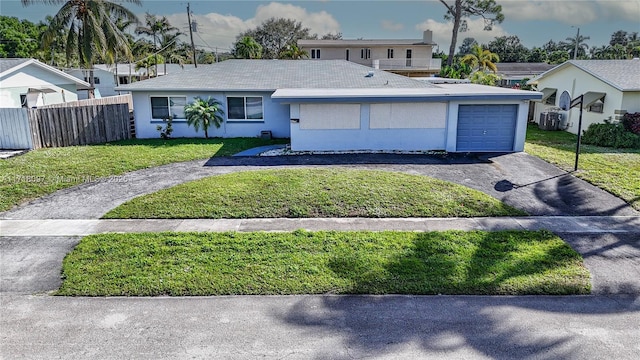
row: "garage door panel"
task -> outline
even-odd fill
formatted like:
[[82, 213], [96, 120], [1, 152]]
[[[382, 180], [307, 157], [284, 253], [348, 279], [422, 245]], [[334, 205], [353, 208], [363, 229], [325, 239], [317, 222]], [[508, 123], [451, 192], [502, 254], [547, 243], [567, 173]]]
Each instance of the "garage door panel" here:
[[460, 105], [458, 112], [457, 147], [457, 151], [512, 151], [513, 149], [515, 131], [517, 120], [518, 105]]

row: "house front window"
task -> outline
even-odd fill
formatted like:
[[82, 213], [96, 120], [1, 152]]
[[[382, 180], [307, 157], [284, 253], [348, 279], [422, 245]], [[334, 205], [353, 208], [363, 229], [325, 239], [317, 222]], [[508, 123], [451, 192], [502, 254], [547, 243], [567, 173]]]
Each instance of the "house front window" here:
[[185, 119], [184, 108], [186, 105], [186, 97], [181, 97], [166, 96], [162, 97], [151, 97], [152, 119], [161, 119], [168, 118], [170, 114], [174, 119]]
[[390, 59], [394, 58], [394, 50], [392, 49], [387, 49], [387, 58]]
[[361, 50], [361, 59], [369, 59], [371, 56], [371, 49], [369, 48], [364, 48], [362, 49]]
[[264, 121], [263, 102], [262, 97], [233, 97], [229, 96], [227, 99], [227, 119], [230, 121]]
[[312, 49], [311, 52], [311, 58], [314, 59], [320, 59], [320, 49]]

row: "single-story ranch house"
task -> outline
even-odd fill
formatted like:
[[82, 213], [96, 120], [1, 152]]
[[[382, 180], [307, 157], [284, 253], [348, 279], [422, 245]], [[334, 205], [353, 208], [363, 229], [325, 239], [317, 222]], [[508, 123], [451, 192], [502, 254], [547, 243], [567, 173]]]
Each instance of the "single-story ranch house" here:
[[402, 150], [406, 151], [443, 150], [451, 152], [492, 151], [499, 152], [522, 151], [524, 147], [529, 100], [541, 99], [542, 93], [468, 84], [432, 84], [341, 60], [313, 61], [279, 60], [229, 60], [217, 64], [120, 86], [116, 90], [132, 92], [134, 102], [136, 133], [139, 138], [155, 138], [160, 136], [156, 128], [170, 113], [173, 117], [174, 137], [203, 136], [203, 132], [196, 133], [184, 120], [184, 106], [197, 96], [215, 98], [224, 105], [224, 121], [220, 129], [210, 129], [210, 135], [224, 137], [256, 137], [269, 130], [274, 137], [290, 138], [292, 151], [368, 150]]
[[571, 60], [555, 67], [530, 80], [528, 84], [534, 84], [543, 94], [543, 98], [536, 104], [535, 109], [534, 119], [538, 120], [543, 112], [553, 111], [562, 114], [561, 129], [577, 134], [580, 108], [576, 107], [569, 110], [571, 100], [583, 94], [583, 122], [582, 129], [586, 130], [592, 123], [601, 123], [606, 120], [614, 122], [621, 119], [624, 113], [640, 112], [640, 59], [630, 60]]

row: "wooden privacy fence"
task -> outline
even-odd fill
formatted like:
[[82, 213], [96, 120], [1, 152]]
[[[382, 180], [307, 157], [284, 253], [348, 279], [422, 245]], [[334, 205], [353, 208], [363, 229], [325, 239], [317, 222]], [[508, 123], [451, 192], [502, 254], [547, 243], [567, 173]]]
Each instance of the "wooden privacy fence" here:
[[102, 98], [81, 100], [42, 106], [38, 107], [39, 109], [46, 108], [69, 107], [99, 105], [120, 104], [124, 103], [128, 104], [129, 110], [133, 112], [133, 105], [132, 98], [131, 94], [124, 94], [126, 95], [110, 96]]
[[[53, 147], [59, 147], [94, 144], [126, 139], [131, 138], [129, 105], [125, 103], [115, 104], [66, 107], [44, 107], [36, 109], [0, 109], [0, 119], [11, 118], [12, 126], [23, 129], [27, 127], [29, 131], [31, 143], [21, 148], [35, 149]], [[0, 138], [9, 132], [4, 122], [0, 122]], [[16, 110], [22, 113], [16, 115]], [[9, 142], [5, 135], [5, 142]]]

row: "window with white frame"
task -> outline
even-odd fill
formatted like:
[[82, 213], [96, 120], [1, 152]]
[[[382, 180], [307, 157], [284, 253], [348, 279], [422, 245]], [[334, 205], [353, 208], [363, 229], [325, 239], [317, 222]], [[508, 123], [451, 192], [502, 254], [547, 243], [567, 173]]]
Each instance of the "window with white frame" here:
[[174, 119], [185, 119], [184, 107], [186, 106], [186, 97], [176, 96], [155, 96], [150, 98], [151, 103], [152, 117], [154, 119], [161, 119], [168, 118], [170, 114]]
[[248, 96], [244, 97], [237, 97], [227, 96], [227, 119], [230, 121], [264, 121], [263, 104], [263, 97], [257, 97]]
[[394, 58], [394, 49], [387, 49], [387, 58], [390, 59]]
[[321, 55], [320, 49], [311, 49], [311, 58], [314, 59], [320, 59], [320, 55]]
[[599, 113], [603, 113], [603, 111], [604, 103], [600, 100], [598, 100], [592, 104], [588, 107], [588, 111], [590, 112]]
[[369, 48], [364, 48], [362, 49], [361, 50], [361, 59], [369, 59], [371, 56], [371, 49]]

